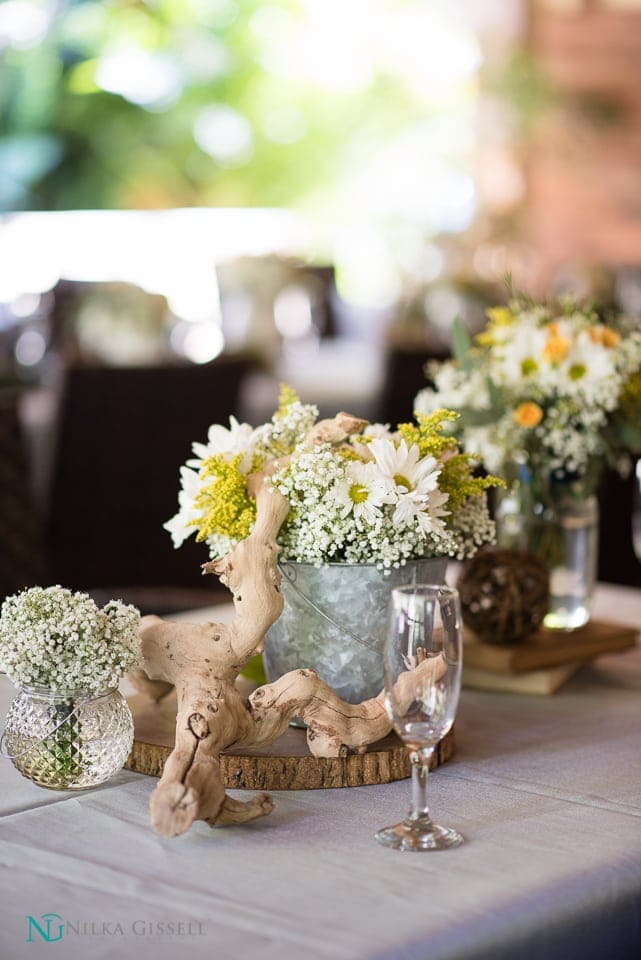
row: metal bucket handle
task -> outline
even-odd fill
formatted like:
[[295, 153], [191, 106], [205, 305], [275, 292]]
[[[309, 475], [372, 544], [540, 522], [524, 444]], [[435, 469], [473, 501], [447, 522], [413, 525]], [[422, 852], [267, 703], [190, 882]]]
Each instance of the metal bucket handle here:
[[353, 633], [343, 625], [334, 620], [328, 613], [321, 608], [306, 594], [297, 587], [295, 582], [296, 578], [296, 572], [295, 568], [288, 569], [287, 562], [279, 562], [279, 568], [291, 587], [298, 597], [314, 610], [317, 614], [336, 628], [344, 633], [357, 643], [374, 653], [379, 653], [379, 647], [377, 641], [372, 638], [363, 638]]

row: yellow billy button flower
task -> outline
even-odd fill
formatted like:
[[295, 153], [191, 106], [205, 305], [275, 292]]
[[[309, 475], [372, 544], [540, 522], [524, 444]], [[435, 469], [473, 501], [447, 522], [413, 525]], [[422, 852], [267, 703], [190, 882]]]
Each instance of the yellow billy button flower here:
[[540, 423], [543, 418], [543, 412], [540, 406], [534, 402], [523, 402], [515, 409], [513, 415], [516, 422], [519, 426], [530, 429], [535, 427]]
[[611, 328], [613, 327], [608, 327], [604, 324], [598, 324], [590, 329], [590, 339], [594, 343], [599, 343], [604, 347], [612, 348], [618, 346], [621, 341], [621, 335]]
[[593, 343], [602, 345], [607, 348], [613, 348], [619, 344], [621, 337], [619, 333], [607, 325], [597, 324], [589, 329], [588, 334]]
[[542, 354], [545, 361], [551, 364], [559, 364], [565, 359], [571, 346], [571, 340], [565, 337], [553, 334], [547, 340], [543, 348]]
[[606, 348], [612, 348], [618, 345], [621, 339], [620, 335], [618, 332], [607, 326], [603, 326], [602, 330], [601, 341]]

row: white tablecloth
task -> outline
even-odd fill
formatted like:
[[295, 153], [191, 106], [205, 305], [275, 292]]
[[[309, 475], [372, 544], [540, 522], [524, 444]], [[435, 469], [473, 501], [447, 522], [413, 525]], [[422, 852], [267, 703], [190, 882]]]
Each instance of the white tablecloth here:
[[[430, 776], [429, 789], [434, 817], [461, 830], [468, 841], [460, 848], [439, 853], [403, 854], [378, 846], [373, 835], [377, 828], [399, 820], [408, 803], [408, 782], [354, 789], [275, 793], [276, 812], [250, 825], [212, 830], [200, 822], [183, 836], [169, 841], [154, 834], [148, 823], [148, 799], [155, 781], [126, 771], [100, 789], [80, 794], [47, 792], [22, 779], [7, 760], [0, 763], [0, 834], [1, 890], [0, 957], [131, 958], [207, 958], [211, 960], [366, 960], [632, 960], [641, 956], [641, 649], [604, 658], [584, 668], [555, 697], [533, 697], [464, 691], [457, 728], [458, 751], [454, 760]], [[601, 587], [596, 614], [641, 625], [641, 591]], [[61, 916], [51, 924], [51, 936], [65, 923], [60, 941], [46, 943], [27, 918], [31, 915], [43, 930], [47, 913]], [[6, 710], [12, 690], [4, 677], [0, 685], [0, 707]]]

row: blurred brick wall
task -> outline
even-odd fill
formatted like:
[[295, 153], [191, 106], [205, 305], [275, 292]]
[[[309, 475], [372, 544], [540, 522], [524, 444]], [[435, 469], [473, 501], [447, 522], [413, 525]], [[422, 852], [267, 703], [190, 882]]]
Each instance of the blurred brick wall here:
[[531, 23], [532, 48], [540, 64], [563, 96], [538, 129], [528, 160], [528, 189], [527, 218], [529, 238], [542, 258], [542, 282], [550, 281], [558, 265], [569, 263], [614, 265], [641, 265], [641, 11], [602, 9], [596, 4], [584, 3], [582, 11], [569, 14], [551, 11], [550, 5], [534, 4]]

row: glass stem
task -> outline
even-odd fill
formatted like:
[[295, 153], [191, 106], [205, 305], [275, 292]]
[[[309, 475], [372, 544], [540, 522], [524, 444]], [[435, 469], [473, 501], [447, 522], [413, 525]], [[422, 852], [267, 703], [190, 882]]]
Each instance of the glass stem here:
[[429, 819], [429, 808], [427, 802], [427, 782], [430, 759], [434, 751], [434, 747], [426, 747], [410, 751], [410, 759], [412, 766], [412, 783], [411, 806], [408, 816], [408, 820]]

